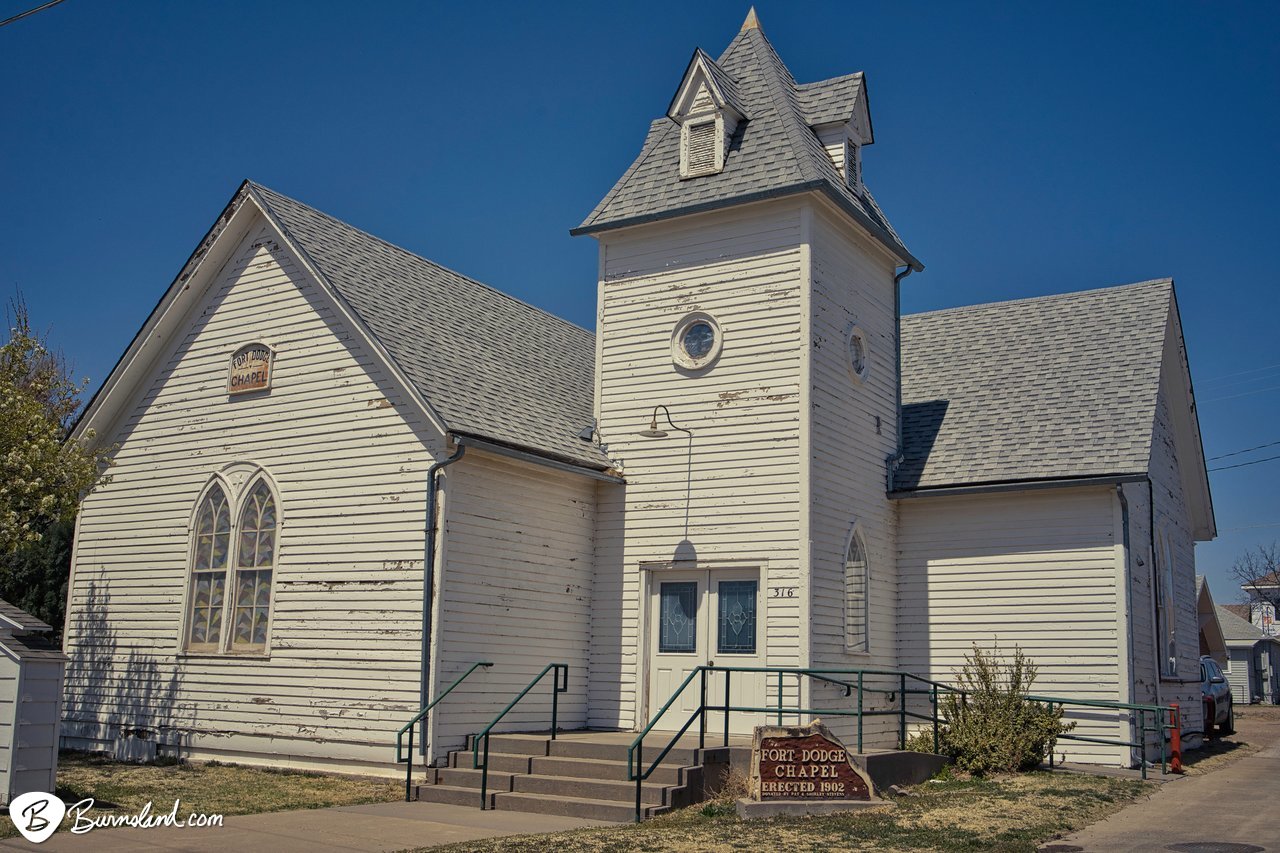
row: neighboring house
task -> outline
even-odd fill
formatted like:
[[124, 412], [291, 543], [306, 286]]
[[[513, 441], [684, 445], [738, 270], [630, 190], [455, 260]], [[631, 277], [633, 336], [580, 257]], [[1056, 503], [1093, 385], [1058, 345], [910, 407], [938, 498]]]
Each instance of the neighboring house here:
[[1218, 607], [1218, 615], [1223, 631], [1229, 656], [1227, 664], [1224, 670], [1231, 687], [1234, 701], [1241, 704], [1257, 703], [1280, 704], [1280, 639], [1268, 636], [1263, 631], [1224, 607]]
[[[949, 680], [974, 644], [1023, 647], [1040, 666], [1040, 691], [1080, 698], [1184, 704], [1188, 737], [1201, 730], [1196, 680], [1199, 645], [1193, 542], [1214, 537], [1214, 522], [1173, 284], [1170, 280], [900, 317], [899, 284], [921, 268], [866, 188], [860, 152], [874, 140], [863, 74], [797, 85], [752, 16], [718, 61], [698, 50], [634, 162], [575, 232], [600, 242], [597, 331], [593, 334], [252, 182], [243, 183], [150, 316], [76, 428], [117, 447], [112, 479], [86, 498], [78, 521], [66, 633], [72, 661], [65, 710], [67, 743], [141, 755], [161, 751], [288, 765], [386, 771], [397, 728], [475, 661], [490, 660], [430, 716], [430, 754], [438, 756], [478, 730], [549, 662], [570, 665], [560, 725], [633, 731], [646, 723], [695, 665], [898, 669]], [[842, 690], [811, 678], [740, 673], [732, 682], [733, 702], [754, 707], [851, 708]], [[548, 726], [547, 685], [516, 706], [508, 731]], [[1129, 765], [1129, 749], [1063, 742], [1068, 757]], [[1089, 713], [1079, 732], [1129, 739], [1124, 715]], [[896, 743], [897, 718], [878, 715], [864, 725], [868, 749]], [[865, 710], [895, 708], [897, 678], [876, 683]], [[662, 726], [678, 726], [698, 697], [684, 694]], [[741, 713], [729, 727], [747, 734], [760, 715]], [[834, 716], [825, 722], [852, 740], [854, 723]]]
[[0, 805], [10, 802], [16, 797], [31, 791], [54, 791], [57, 764], [65, 655], [45, 636], [54, 630], [47, 623], [0, 599]]
[[1212, 657], [1220, 666], [1225, 668], [1228, 658], [1228, 653], [1225, 638], [1217, 612], [1218, 608], [1213, 601], [1209, 586], [1204, 576], [1196, 575], [1197, 601], [1197, 612], [1199, 623], [1199, 655]]

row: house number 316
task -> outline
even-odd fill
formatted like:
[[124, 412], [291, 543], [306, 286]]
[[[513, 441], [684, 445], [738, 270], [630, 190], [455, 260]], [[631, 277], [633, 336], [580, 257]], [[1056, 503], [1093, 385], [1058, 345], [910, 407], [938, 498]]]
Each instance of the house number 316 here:
[[771, 588], [771, 597], [776, 598], [792, 598], [796, 597], [796, 587], [780, 587], [776, 586]]

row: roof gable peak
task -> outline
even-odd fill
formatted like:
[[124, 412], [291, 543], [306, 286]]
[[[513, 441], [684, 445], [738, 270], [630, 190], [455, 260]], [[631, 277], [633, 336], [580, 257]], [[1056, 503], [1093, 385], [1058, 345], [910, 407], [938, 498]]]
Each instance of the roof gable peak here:
[[694, 52], [678, 88], [667, 110], [667, 116], [678, 123], [688, 116], [722, 110], [730, 112], [735, 119], [745, 119], [747, 115], [736, 80], [699, 47]]

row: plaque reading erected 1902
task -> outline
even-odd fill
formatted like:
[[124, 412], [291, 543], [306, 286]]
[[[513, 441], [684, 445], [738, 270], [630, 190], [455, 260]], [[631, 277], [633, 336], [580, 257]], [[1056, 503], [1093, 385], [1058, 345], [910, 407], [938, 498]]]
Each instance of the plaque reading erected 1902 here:
[[271, 348], [262, 343], [252, 343], [241, 347], [232, 354], [229, 366], [227, 393], [231, 395], [253, 391], [270, 389], [273, 355]]
[[759, 800], [870, 800], [871, 787], [865, 775], [851, 763], [847, 750], [820, 722], [806, 726], [786, 727], [757, 727], [754, 740], [752, 771], [752, 794]]

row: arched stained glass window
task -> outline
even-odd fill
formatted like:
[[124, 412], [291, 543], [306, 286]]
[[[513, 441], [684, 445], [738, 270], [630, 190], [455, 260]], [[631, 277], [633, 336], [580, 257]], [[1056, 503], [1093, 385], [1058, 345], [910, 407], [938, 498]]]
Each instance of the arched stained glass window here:
[[869, 576], [865, 548], [859, 533], [855, 531], [850, 540], [847, 551], [844, 569], [844, 625], [846, 650], [854, 652], [866, 652], [869, 648], [868, 630], [869, 626]]
[[226, 596], [226, 578], [231, 535], [231, 515], [225, 492], [216, 484], [206, 492], [200, 504], [196, 519], [194, 548], [193, 552], [187, 646], [195, 650], [216, 650], [220, 644], [223, 614]]
[[265, 648], [270, 609], [272, 577], [275, 560], [277, 521], [274, 496], [264, 480], [259, 479], [244, 499], [239, 517], [236, 567], [234, 615], [231, 630], [231, 646], [233, 651], [260, 650]]
[[207, 489], [198, 506], [193, 531], [191, 573], [185, 647], [189, 652], [224, 653], [264, 652], [266, 648], [279, 525], [276, 499], [266, 479], [259, 476], [238, 501], [238, 515], [234, 514], [225, 484], [218, 480]]

